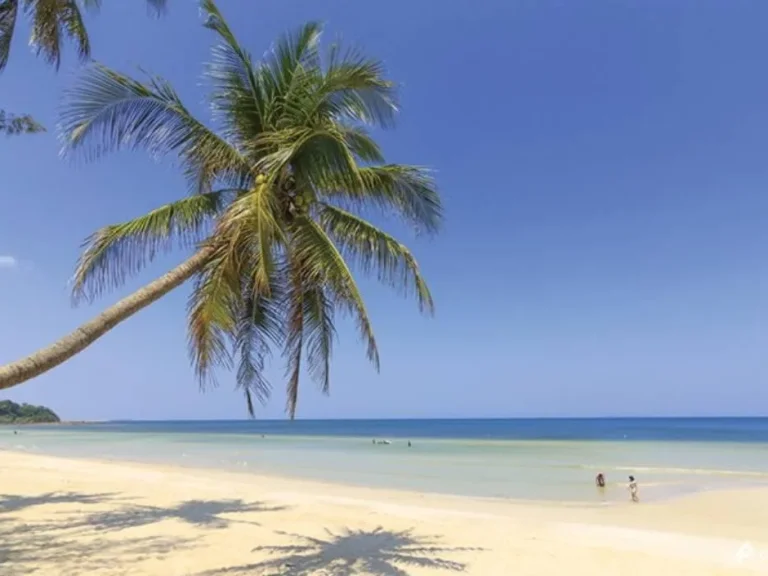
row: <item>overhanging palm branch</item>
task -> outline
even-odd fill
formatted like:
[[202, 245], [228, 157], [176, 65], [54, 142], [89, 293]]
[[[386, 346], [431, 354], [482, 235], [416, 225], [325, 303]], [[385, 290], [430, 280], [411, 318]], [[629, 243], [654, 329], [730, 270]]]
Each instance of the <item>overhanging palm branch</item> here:
[[[18, 22], [18, 15], [21, 10], [30, 19], [32, 26], [29, 42], [36, 54], [59, 70], [63, 46], [62, 41], [67, 39], [72, 42], [80, 60], [87, 61], [91, 56], [91, 46], [89, 36], [83, 18], [83, 10], [96, 11], [100, 6], [102, 0], [0, 0], [0, 73], [4, 70], [8, 64], [12, 43]], [[44, 131], [43, 127], [29, 115], [13, 115], [0, 111], [0, 131], [9, 134], [32, 133]], [[168, 0], [146, 0], [148, 6], [153, 13], [160, 15], [165, 9]]]
[[396, 215], [419, 232], [436, 233], [442, 217], [439, 195], [428, 173], [417, 167], [388, 164], [367, 127], [390, 128], [397, 110], [395, 85], [384, 76], [382, 63], [335, 43], [325, 55], [319, 50], [320, 24], [310, 23], [279, 39], [268, 56], [256, 63], [239, 43], [212, 0], [202, 0], [205, 24], [219, 38], [208, 70], [216, 131], [194, 118], [165, 80], [151, 77], [143, 83], [98, 65], [90, 66], [67, 96], [61, 123], [66, 152], [80, 152], [90, 159], [120, 148], [144, 148], [154, 156], [176, 155], [192, 184], [193, 195], [133, 221], [103, 229], [90, 239], [76, 274], [75, 293], [93, 295], [119, 284], [177, 238], [196, 243], [197, 253], [192, 257], [194, 285], [188, 308], [190, 355], [201, 383], [214, 381], [217, 369], [237, 366], [237, 384], [244, 391], [249, 412], [253, 414], [253, 398], [265, 401], [271, 389], [262, 372], [270, 350], [280, 349], [286, 362], [288, 414], [295, 415], [301, 376], [306, 370], [325, 393], [330, 388], [330, 364], [336, 332], [336, 311], [352, 316], [371, 361], [378, 370], [379, 354], [372, 323], [354, 274], [370, 274], [416, 298], [422, 311], [432, 312], [432, 298], [413, 255], [402, 243], [363, 218], [372, 208]]
[[[7, 66], [12, 42], [18, 20], [18, 14], [21, 9], [30, 20], [32, 27], [30, 38], [30, 44], [37, 55], [56, 68], [60, 66], [64, 39], [72, 42], [80, 60], [85, 61], [91, 57], [91, 46], [89, 36], [83, 18], [83, 11], [95, 11], [101, 6], [101, 0], [0, 0], [0, 72]], [[168, 0], [146, 0], [148, 6], [153, 13], [158, 14], [163, 12]]]

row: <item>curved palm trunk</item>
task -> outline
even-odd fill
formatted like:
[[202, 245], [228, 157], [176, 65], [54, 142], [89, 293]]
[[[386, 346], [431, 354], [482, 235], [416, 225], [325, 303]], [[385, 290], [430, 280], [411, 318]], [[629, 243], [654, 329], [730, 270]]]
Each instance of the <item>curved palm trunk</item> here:
[[120, 323], [157, 300], [182, 284], [202, 268], [210, 257], [212, 251], [208, 248], [204, 248], [195, 253], [192, 257], [177, 267], [118, 302], [55, 343], [15, 362], [0, 367], [0, 390], [12, 387], [36, 377], [61, 364], [83, 350]]

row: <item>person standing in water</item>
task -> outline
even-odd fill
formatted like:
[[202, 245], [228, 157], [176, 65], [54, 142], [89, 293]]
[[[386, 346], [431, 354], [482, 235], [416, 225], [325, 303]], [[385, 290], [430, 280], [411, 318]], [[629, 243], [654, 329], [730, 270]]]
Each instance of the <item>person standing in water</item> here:
[[595, 480], [596, 486], [599, 488], [605, 488], [606, 483], [605, 480], [604, 476], [602, 473], [598, 473]]
[[630, 492], [631, 499], [634, 503], [639, 501], [638, 492], [638, 486], [634, 476], [629, 475], [629, 483], [628, 488]]

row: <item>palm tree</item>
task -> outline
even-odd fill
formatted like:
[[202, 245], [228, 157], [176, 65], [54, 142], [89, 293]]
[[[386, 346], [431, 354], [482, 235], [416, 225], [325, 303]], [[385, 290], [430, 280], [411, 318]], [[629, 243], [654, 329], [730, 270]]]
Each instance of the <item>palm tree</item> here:
[[416, 296], [421, 309], [430, 313], [433, 305], [429, 290], [409, 249], [363, 217], [378, 209], [412, 224], [417, 231], [436, 233], [441, 221], [441, 203], [433, 182], [423, 168], [385, 163], [382, 152], [365, 127], [391, 127], [397, 110], [395, 85], [384, 77], [381, 63], [334, 43], [323, 56], [319, 46], [321, 26], [313, 22], [282, 38], [263, 62], [254, 63], [246, 50], [241, 47], [212, 0], [202, 0], [206, 27], [219, 36], [207, 74], [211, 84], [211, 101], [218, 133], [191, 116], [170, 84], [155, 76], [142, 83], [99, 65], [92, 65], [69, 93], [61, 123], [68, 153], [82, 151], [91, 159], [116, 149], [143, 147], [156, 157], [174, 153], [179, 159], [193, 194], [128, 222], [104, 227], [88, 239], [72, 281], [75, 301], [94, 298], [140, 270], [160, 252], [179, 243], [196, 251], [183, 264], [121, 301], [65, 338], [25, 359], [0, 368], [0, 390], [36, 376], [67, 360], [131, 315], [193, 277], [194, 286], [188, 305], [189, 348], [201, 385], [213, 380], [215, 368], [237, 366], [237, 382], [253, 415], [253, 397], [265, 402], [271, 389], [262, 372], [270, 350], [281, 349], [287, 364], [288, 413], [295, 415], [300, 373], [305, 368], [327, 393], [337, 311], [355, 319], [369, 359], [378, 367], [379, 354], [370, 319], [352, 270], [375, 274], [379, 280]]
[[[88, 60], [91, 54], [91, 47], [88, 33], [83, 20], [83, 10], [98, 10], [102, 0], [0, 0], [0, 73], [4, 70], [8, 63], [12, 42], [16, 28], [19, 12], [23, 11], [33, 24], [29, 42], [36, 54], [58, 70], [61, 62], [62, 40], [67, 39], [73, 42], [81, 62]], [[14, 134], [39, 132], [44, 129], [28, 115], [14, 116], [0, 109], [0, 133]], [[146, 0], [150, 9], [160, 14], [165, 8], [166, 0]]]

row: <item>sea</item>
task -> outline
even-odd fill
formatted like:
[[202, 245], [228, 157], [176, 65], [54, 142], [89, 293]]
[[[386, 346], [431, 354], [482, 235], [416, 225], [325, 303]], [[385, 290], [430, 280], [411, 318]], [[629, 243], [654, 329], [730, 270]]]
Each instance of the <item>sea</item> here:
[[[503, 499], [609, 504], [628, 501], [628, 475], [635, 475], [643, 501], [663, 500], [703, 491], [768, 485], [768, 418], [584, 418], [576, 419], [498, 419], [227, 421], [135, 421], [0, 428], [0, 449], [68, 457], [137, 462], [232, 471], [247, 474], [286, 476], [352, 485]], [[601, 471], [609, 484], [603, 492], [596, 488], [594, 478]]]

